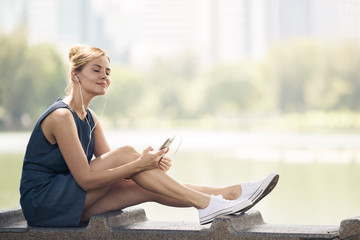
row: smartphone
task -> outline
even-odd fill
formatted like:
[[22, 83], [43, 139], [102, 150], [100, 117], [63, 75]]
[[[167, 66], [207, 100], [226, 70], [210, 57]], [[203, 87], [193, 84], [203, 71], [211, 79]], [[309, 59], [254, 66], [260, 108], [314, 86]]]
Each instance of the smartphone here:
[[160, 150], [161, 150], [170, 146], [174, 140], [175, 137], [171, 138], [168, 138], [162, 145], [159, 149]]

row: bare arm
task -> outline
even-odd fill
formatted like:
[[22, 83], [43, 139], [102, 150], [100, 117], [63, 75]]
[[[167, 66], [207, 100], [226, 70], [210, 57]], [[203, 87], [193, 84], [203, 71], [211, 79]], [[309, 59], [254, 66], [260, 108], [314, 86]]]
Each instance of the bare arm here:
[[[96, 126], [94, 130], [95, 141], [94, 148], [94, 154], [98, 159], [99, 160], [103, 160], [100, 158], [104, 157], [103, 155], [110, 152], [112, 150], [111, 149], [106, 139], [103, 129], [97, 116], [95, 112], [91, 110], [90, 110], [94, 120], [96, 124]], [[168, 171], [172, 165], [172, 160], [169, 158], [164, 156], [164, 158], [158, 162], [158, 168], [164, 171]], [[169, 149], [168, 148], [164, 149], [166, 154]]]
[[[153, 149], [150, 147], [145, 149], [138, 159], [115, 168], [107, 169], [99, 171], [92, 171], [87, 161], [87, 159], [80, 142], [78, 138], [76, 126], [72, 115], [70, 111], [66, 109], [57, 109], [46, 118], [43, 123], [42, 128], [54, 137], [71, 172], [78, 184], [86, 191], [87, 191], [110, 185], [124, 178], [132, 175], [141, 171], [156, 168], [159, 159], [164, 153], [164, 151], [160, 151], [153, 153], [149, 152]], [[102, 151], [106, 150], [106, 146], [104, 145], [99, 147], [98, 151]]]

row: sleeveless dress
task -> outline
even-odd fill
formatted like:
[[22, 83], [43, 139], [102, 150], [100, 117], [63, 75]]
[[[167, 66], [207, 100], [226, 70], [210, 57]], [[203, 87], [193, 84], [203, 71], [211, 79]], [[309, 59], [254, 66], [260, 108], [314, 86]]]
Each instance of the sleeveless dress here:
[[[37, 122], [31, 135], [26, 151], [23, 163], [22, 175], [20, 185], [20, 202], [24, 216], [29, 226], [60, 227], [79, 226], [85, 200], [86, 193], [77, 183], [73, 177], [63, 157], [57, 144], [51, 144], [46, 138], [40, 126], [42, 120], [55, 110], [59, 108], [66, 108], [71, 111], [75, 121], [80, 142], [85, 153], [87, 152], [87, 159], [90, 164], [94, 150], [94, 133], [90, 136], [90, 128], [88, 122], [81, 120], [75, 112], [59, 98], [55, 103], [50, 106]], [[94, 121], [89, 110], [87, 110], [87, 116], [92, 130], [94, 126]]]

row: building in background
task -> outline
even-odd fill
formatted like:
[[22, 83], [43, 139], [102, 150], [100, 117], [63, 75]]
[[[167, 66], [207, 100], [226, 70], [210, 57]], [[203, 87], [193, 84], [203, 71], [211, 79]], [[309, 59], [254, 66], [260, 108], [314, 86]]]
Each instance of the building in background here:
[[103, 32], [102, 19], [101, 17], [95, 15], [90, 1], [84, 0], [27, 0], [25, 6], [25, 23], [29, 31], [29, 39], [31, 43], [49, 42], [62, 49], [66, 48], [67, 49], [73, 45], [79, 43], [96, 45], [97, 46], [104, 45], [107, 43], [106, 38]]
[[0, 31], [7, 33], [9, 32], [15, 28], [19, 25], [25, 22], [25, 0], [15, 0], [17, 1], [9, 0], [0, 0]]
[[218, 62], [238, 61], [246, 58], [261, 59], [273, 44], [293, 38], [315, 38], [322, 41], [329, 41], [345, 38], [360, 38], [360, 1], [356, 0], [15, 0], [14, 0], [0, 0], [0, 28], [8, 31], [23, 21], [28, 28], [31, 43], [44, 42], [49, 42], [54, 44], [64, 52], [73, 45], [80, 43], [98, 46], [111, 52], [112, 59], [139, 66], [146, 66], [156, 59], [180, 56], [185, 53], [190, 53], [199, 60], [200, 65], [206, 65]]
[[356, 0], [344, 0], [338, 2], [339, 6], [339, 23], [337, 26], [339, 31], [339, 35], [345, 37], [360, 39], [360, 1]]

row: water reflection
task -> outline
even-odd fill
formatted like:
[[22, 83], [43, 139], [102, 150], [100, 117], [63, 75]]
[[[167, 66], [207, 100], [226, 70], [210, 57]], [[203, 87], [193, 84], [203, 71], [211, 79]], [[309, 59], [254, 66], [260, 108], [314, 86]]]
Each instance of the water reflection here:
[[[359, 165], [353, 162], [348, 164], [318, 163], [306, 163], [266, 162], [247, 160], [232, 157], [226, 154], [222, 156], [210, 153], [197, 154], [187, 153], [180, 153], [170, 174], [177, 179], [183, 182], [214, 185], [218, 186], [238, 183], [252, 179], [262, 178], [272, 171], [280, 173], [280, 182], [273, 192], [253, 208], [261, 212], [265, 221], [271, 223], [339, 225], [342, 219], [359, 215], [360, 185]], [[143, 205], [150, 219], [166, 221], [167, 219], [178, 220], [197, 221], [196, 211], [191, 209], [178, 209], [162, 207], [152, 203]]]
[[[190, 183], [216, 185], [225, 185], [234, 184], [252, 179], [256, 180], [264, 177], [270, 172], [275, 171], [280, 174], [279, 186], [265, 199], [254, 208], [261, 211], [265, 220], [270, 223], [315, 224], [324, 224], [339, 225], [342, 219], [359, 215], [359, 206], [360, 194], [357, 190], [360, 186], [360, 137], [354, 134], [315, 134], [281, 133], [245, 133], [222, 131], [215, 132], [205, 131], [180, 131], [182, 136], [182, 141], [180, 149], [174, 159], [174, 166], [169, 174], [184, 183]], [[178, 209], [165, 207], [152, 203], [142, 205], [150, 219], [161, 220], [197, 221], [197, 212], [192, 209]], [[142, 135], [140, 142], [133, 134], [128, 140], [138, 147], [144, 147], [141, 142], [161, 142], [169, 136], [173, 136], [174, 132], [160, 131], [150, 131]], [[119, 138], [119, 134], [109, 133], [110, 137]], [[177, 146], [175, 141], [173, 146]]]
[[[136, 131], [107, 131], [108, 139], [112, 147], [131, 145], [140, 150], [149, 145], [158, 146], [167, 138], [176, 134], [180, 135], [172, 146], [171, 157], [179, 144], [179, 150], [174, 158], [174, 165], [169, 174], [181, 182], [219, 186], [239, 183], [252, 179], [256, 180], [264, 177], [270, 172], [274, 171], [280, 173], [280, 182], [274, 191], [254, 208], [262, 212], [264, 220], [269, 223], [316, 224], [324, 224], [339, 225], [342, 219], [359, 215], [360, 190], [360, 137], [355, 134], [324, 134], [244, 133], [225, 131], [159, 130], [140, 130]], [[153, 220], [174, 221], [198, 221], [197, 212], [193, 209], [179, 209], [161, 206], [154, 203], [142, 204], [149, 218]], [[24, 152], [29, 133], [0, 134], [0, 153], [9, 152], [20, 154]], [[7, 168], [3, 168], [1, 175], [7, 175], [11, 172], [16, 172], [13, 182], [18, 182], [18, 176], [21, 170], [19, 166], [22, 159], [18, 158], [19, 164], [14, 165], [6, 164]], [[17, 188], [13, 197], [14, 206], [18, 204]], [[8, 169], [12, 166], [20, 169]], [[0, 195], [5, 196], [1, 191]]]

